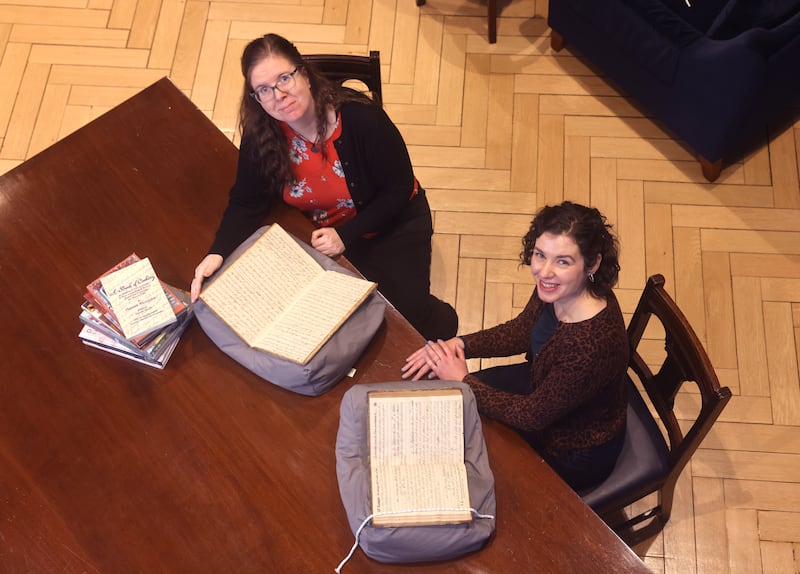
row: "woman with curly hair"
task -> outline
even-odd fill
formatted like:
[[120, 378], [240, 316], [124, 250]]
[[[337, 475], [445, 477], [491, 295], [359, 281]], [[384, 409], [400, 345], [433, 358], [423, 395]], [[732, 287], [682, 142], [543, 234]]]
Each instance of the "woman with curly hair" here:
[[[568, 202], [542, 208], [536, 215], [522, 243], [521, 263], [529, 266], [536, 286], [524, 310], [516, 318], [495, 327], [443, 341], [431, 341], [411, 355], [403, 368], [403, 377], [460, 380], [470, 385], [482, 414], [508, 424], [527, 440], [575, 491], [600, 482], [610, 474], [623, 445], [627, 405], [625, 381], [629, 355], [629, 344], [622, 313], [612, 289], [618, 278], [618, 242], [604, 216], [596, 209]], [[490, 368], [469, 375], [466, 358], [510, 356], [526, 352], [526, 362]]]
[[198, 298], [203, 281], [219, 269], [223, 260], [261, 225], [277, 200], [301, 210], [315, 226], [310, 244], [321, 253], [333, 257], [344, 254], [366, 278], [377, 283], [381, 293], [427, 338], [451, 338], [457, 331], [457, 317], [453, 307], [430, 294], [430, 279], [432, 220], [425, 192], [415, 177], [405, 143], [386, 113], [363, 94], [332, 84], [303, 58], [293, 43], [276, 34], [268, 34], [247, 44], [241, 59], [244, 86], [239, 115], [242, 136], [236, 178], [209, 254], [197, 265], [191, 287], [192, 300]]

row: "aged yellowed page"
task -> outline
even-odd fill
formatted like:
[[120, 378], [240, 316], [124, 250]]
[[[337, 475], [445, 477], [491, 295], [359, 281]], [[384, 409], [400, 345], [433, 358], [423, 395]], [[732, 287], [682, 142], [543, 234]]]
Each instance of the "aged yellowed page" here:
[[242, 254], [237, 261], [211, 282], [203, 291], [201, 297], [239, 336], [252, 346], [265, 325], [271, 324], [296, 296], [300, 286], [306, 286], [325, 271], [296, 243], [287, 232], [277, 225], [271, 225], [269, 229]]
[[356, 277], [333, 271], [326, 271], [315, 279], [257, 339], [254, 346], [288, 359], [303, 363], [318, 350], [349, 315], [375, 288], [375, 284]]
[[468, 485], [464, 456], [463, 397], [459, 389], [433, 389], [427, 390], [369, 392], [369, 427], [372, 500], [373, 524], [377, 526], [440, 524], [465, 522], [471, 519]]
[[304, 365], [352, 312], [376, 287], [374, 283], [333, 271], [326, 271], [284, 230], [278, 224], [274, 224], [240, 256], [240, 257], [209, 284], [200, 295], [203, 301], [232, 329], [249, 345]]

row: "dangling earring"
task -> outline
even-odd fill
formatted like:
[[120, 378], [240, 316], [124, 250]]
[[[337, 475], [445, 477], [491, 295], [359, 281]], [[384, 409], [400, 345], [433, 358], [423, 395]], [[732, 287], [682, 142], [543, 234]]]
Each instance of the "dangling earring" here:
[[596, 282], [595, 281], [594, 273], [592, 272], [591, 271], [588, 275], [588, 280], [592, 283]]

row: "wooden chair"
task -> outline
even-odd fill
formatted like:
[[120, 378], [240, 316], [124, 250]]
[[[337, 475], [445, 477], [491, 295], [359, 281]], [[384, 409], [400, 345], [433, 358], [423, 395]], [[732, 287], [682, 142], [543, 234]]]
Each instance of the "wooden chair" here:
[[[728, 387], [720, 388], [718, 379], [706, 353], [688, 321], [664, 288], [664, 276], [654, 274], [648, 281], [628, 328], [631, 351], [628, 380], [629, 400], [625, 444], [612, 474], [601, 485], [578, 492], [584, 501], [612, 527], [623, 540], [632, 545], [658, 533], [670, 518], [675, 486], [681, 472], [712, 426], [731, 397]], [[639, 352], [639, 344], [652, 315], [659, 319], [665, 331], [665, 357], [655, 374]], [[699, 390], [700, 409], [696, 417], [683, 432], [674, 411], [675, 397], [685, 382], [693, 382]], [[624, 514], [623, 508], [655, 492], [659, 496], [655, 506], [630, 518]], [[645, 390], [666, 433], [667, 440], [631, 378], [632, 373]], [[635, 528], [646, 521], [643, 527]]]
[[322, 54], [305, 55], [304, 60], [312, 65], [329, 79], [341, 85], [352, 80], [361, 82], [368, 88], [372, 98], [382, 108], [382, 92], [380, 58], [379, 51], [370, 51], [369, 56]]
[[[490, 44], [496, 43], [497, 39], [497, 15], [498, 11], [497, 4], [497, 0], [487, 0], [487, 7], [488, 15], [487, 13], [488, 27], [488, 39]], [[423, 6], [426, 2], [426, 0], [416, 0], [417, 6]]]

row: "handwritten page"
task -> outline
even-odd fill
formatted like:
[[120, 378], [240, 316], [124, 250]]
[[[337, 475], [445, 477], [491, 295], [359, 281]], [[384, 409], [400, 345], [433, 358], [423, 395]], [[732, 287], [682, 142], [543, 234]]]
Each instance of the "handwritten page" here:
[[325, 271], [280, 225], [274, 224], [240, 256], [206, 287], [201, 296], [204, 302], [249, 345], [304, 365], [352, 312], [377, 287], [374, 283], [333, 271]]
[[264, 331], [258, 337], [256, 346], [282, 357], [289, 358], [295, 357], [305, 362], [321, 347], [349, 315], [369, 294], [374, 289], [362, 279], [328, 270], [321, 275], [301, 293], [293, 303]]
[[466, 522], [471, 519], [468, 483], [464, 455], [463, 398], [459, 389], [434, 389], [428, 390], [369, 392], [369, 427], [372, 498], [373, 524], [379, 526], [425, 525]]
[[101, 281], [103, 290], [118, 320], [124, 336], [130, 340], [176, 321], [176, 316], [160, 282], [157, 277], [148, 258], [144, 258], [102, 277]]

